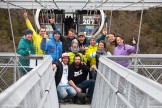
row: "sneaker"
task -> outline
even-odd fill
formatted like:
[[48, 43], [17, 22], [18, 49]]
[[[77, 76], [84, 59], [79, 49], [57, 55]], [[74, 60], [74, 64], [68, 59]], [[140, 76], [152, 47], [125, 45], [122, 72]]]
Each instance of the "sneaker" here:
[[87, 102], [87, 94], [85, 93], [78, 93], [77, 95], [77, 99], [76, 103], [79, 104], [86, 104]]
[[69, 98], [65, 98], [64, 101], [65, 102], [69, 102], [70, 101]]
[[92, 98], [87, 98], [87, 104], [91, 104], [92, 100]]
[[59, 103], [64, 103], [64, 100], [59, 100]]
[[83, 98], [87, 97], [87, 94], [85, 93], [77, 93], [77, 98]]

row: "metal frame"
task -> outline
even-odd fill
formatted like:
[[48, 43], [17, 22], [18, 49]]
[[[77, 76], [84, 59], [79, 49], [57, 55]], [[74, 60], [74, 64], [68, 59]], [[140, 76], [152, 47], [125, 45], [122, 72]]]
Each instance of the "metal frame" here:
[[[92, 10], [96, 9], [101, 10], [111, 10], [112, 3], [113, 3], [113, 10], [141, 10], [143, 0], [123, 0], [125, 1], [119, 0], [115, 0], [112, 2], [112, 0], [106, 0], [104, 1], [100, 0], [96, 0], [95, 2], [91, 0], [57, 0], [40, 0], [42, 1], [34, 0], [8, 0], [9, 4], [10, 4], [10, 8], [17, 8], [34, 9], [38, 9], [47, 8], [48, 5], [48, 9], [58, 9], [71, 10], [69, 9], [77, 10], [82, 9], [86, 10], [90, 9]], [[162, 1], [160, 0], [144, 0], [144, 9], [147, 9], [153, 7], [161, 7], [162, 5]], [[7, 8], [6, 0], [1, 0], [0, 7], [1, 8]], [[33, 2], [33, 7], [32, 5]]]

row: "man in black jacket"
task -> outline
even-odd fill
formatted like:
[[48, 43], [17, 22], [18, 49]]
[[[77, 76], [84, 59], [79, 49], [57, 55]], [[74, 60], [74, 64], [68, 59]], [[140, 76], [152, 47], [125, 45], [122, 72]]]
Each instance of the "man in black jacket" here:
[[69, 54], [67, 53], [63, 53], [62, 55], [62, 59], [61, 63], [60, 61], [55, 62], [53, 65], [54, 68], [56, 65], [57, 69], [55, 76], [55, 80], [57, 88], [57, 92], [58, 94], [59, 100], [68, 99], [66, 98], [71, 98], [76, 95], [76, 90], [72, 87], [70, 86], [68, 82], [69, 66]]
[[94, 67], [94, 65], [90, 68], [84, 64], [82, 63], [81, 62], [81, 58], [79, 54], [76, 54], [74, 58], [74, 62], [70, 65], [69, 72], [70, 72], [68, 76], [69, 83], [77, 92], [78, 93], [82, 93], [83, 90], [88, 89], [88, 90], [87, 94], [89, 99], [91, 100], [92, 98], [93, 93], [94, 89], [94, 85], [95, 83], [94, 79], [87, 80], [87, 76], [89, 71], [94, 72], [95, 65]]

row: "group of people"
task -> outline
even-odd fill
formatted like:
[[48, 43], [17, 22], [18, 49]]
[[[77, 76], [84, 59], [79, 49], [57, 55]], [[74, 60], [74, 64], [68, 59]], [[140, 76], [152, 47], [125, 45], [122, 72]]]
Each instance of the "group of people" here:
[[[95, 73], [95, 68], [98, 67], [98, 60], [101, 54], [102, 55], [107, 55], [107, 51], [109, 54], [116, 55], [128, 55], [136, 52], [136, 43], [133, 39], [133, 46], [124, 43], [124, 39], [122, 36], [113, 34], [107, 34], [107, 30], [105, 29], [102, 30], [102, 35], [97, 38], [94, 37], [88, 38], [85, 36], [84, 32], [80, 32], [77, 37], [74, 29], [69, 29], [68, 31], [68, 35], [67, 37], [63, 36], [62, 35], [55, 25], [54, 20], [53, 18], [49, 20], [54, 31], [53, 34], [48, 34], [47, 35], [46, 30], [43, 26], [39, 29], [39, 33], [37, 34], [33, 27], [28, 18], [28, 13], [26, 12], [25, 11], [24, 16], [26, 23], [28, 29], [25, 32], [19, 43], [17, 53], [23, 56], [27, 56], [31, 54], [42, 54], [51, 55], [52, 59], [52, 66], [54, 70], [57, 66], [57, 70], [55, 74], [56, 85], [58, 94], [58, 97], [60, 101], [74, 97], [80, 97], [86, 96], [89, 101], [93, 100], [92, 99], [94, 89], [96, 72]], [[25, 60], [26, 64], [23, 64], [24, 60], [25, 59], [20, 59], [20, 64], [21, 62], [23, 66], [25, 66], [29, 65], [29, 61]], [[26, 71], [22, 71], [21, 70], [22, 74], [26, 74], [26, 72], [28, 72], [32, 69], [26, 69]], [[122, 63], [120, 64], [126, 67], [128, 65], [126, 64], [123, 65]], [[89, 74], [89, 80], [86, 79]]]

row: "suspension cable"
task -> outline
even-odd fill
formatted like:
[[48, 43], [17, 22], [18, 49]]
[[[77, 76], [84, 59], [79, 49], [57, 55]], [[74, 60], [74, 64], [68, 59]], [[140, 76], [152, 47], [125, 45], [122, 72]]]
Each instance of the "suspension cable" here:
[[109, 25], [109, 34], [111, 29], [111, 24], [112, 18], [113, 8], [114, 0], [112, 2], [111, 12]]
[[47, 14], [46, 13], [47, 18], [47, 22], [46, 26], [47, 24], [46, 29], [48, 29], [49, 33], [50, 31], [50, 27], [48, 27], [49, 21], [49, 15], [48, 11], [49, 13], [48, 9], [48, 5], [46, 3], [47, 10], [46, 8]]
[[105, 0], [107, 1], [102, 2], [100, 5], [96, 6], [96, 8], [98, 8], [102, 6], [104, 4], [110, 0]]
[[[37, 28], [35, 20], [35, 16], [34, 5], [33, 6], [34, 2], [33, 0], [32, 2], [32, 6], [33, 14], [34, 22], [34, 26], [36, 33], [38, 31]], [[39, 17], [38, 18], [39, 20]]]
[[58, 6], [55, 1], [56, 0], [53, 0], [53, 2], [57, 8], [59, 10], [60, 10]]
[[140, 36], [141, 32], [141, 29], [143, 16], [144, 4], [144, 0], [141, 0], [142, 3], [143, 1], [142, 6], [141, 15], [139, 29], [138, 38], [137, 43], [137, 47], [135, 60], [135, 64], [134, 71], [137, 72], [137, 55], [139, 51], [139, 42], [140, 38], [141, 34]]
[[34, 1], [39, 4], [41, 6], [45, 8], [47, 7], [43, 5], [38, 1], [36, 0]]
[[140, 2], [144, 0], [139, 0], [139, 1], [132, 3], [126, 6], [123, 6], [117, 9], [114, 10], [119, 10], [125, 8], [132, 6], [132, 5], [140, 3]]
[[13, 44], [14, 48], [15, 55], [16, 57], [16, 51], [15, 40], [13, 31], [13, 27], [11, 19], [10, 9], [8, 0], [5, 1], [7, 1], [7, 5], [9, 17], [10, 26], [12, 38], [13, 40], [13, 42], [14, 46]]
[[26, 9], [23, 7], [19, 6], [12, 3], [11, 3], [7, 0], [6, 1], [4, 0], [0, 0], [3, 1], [5, 4], [6, 2], [7, 1], [7, 4], [9, 4], [16, 7], [23, 9]]
[[81, 10], [83, 10], [87, 5], [90, 1], [91, 0], [88, 0]]
[[8, 0], [5, 1], [7, 1], [7, 5], [9, 18], [10, 25], [11, 33], [13, 42], [14, 50], [15, 58], [14, 65], [15, 63], [14, 74], [14, 82], [16, 82], [16, 70], [17, 60], [18, 62], [16, 51], [15, 40], [13, 31], [13, 27], [11, 19], [10, 9]]

